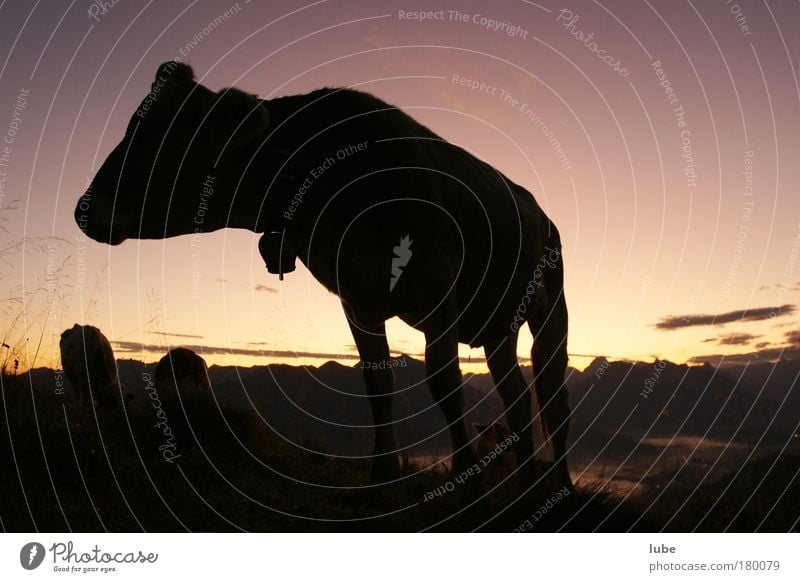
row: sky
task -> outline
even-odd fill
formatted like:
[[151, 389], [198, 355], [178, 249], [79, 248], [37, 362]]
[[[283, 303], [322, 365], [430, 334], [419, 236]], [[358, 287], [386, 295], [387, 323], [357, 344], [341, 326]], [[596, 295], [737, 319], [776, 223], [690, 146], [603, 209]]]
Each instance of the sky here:
[[[171, 346], [192, 346], [212, 364], [319, 364], [332, 358], [351, 365], [358, 360], [340, 304], [301, 266], [282, 281], [265, 271], [254, 233], [230, 230], [163, 241], [127, 241], [116, 248], [85, 240], [73, 220], [73, 207], [147, 92], [159, 63], [177, 58], [192, 65], [199, 81], [214, 90], [233, 85], [265, 98], [307, 92], [323, 86], [349, 86], [368, 91], [401, 108], [445, 138], [475, 153], [530, 190], [561, 231], [564, 248], [572, 366], [583, 368], [596, 356], [651, 361], [738, 363], [794, 358], [800, 353], [797, 305], [800, 300], [800, 91], [798, 83], [800, 4], [787, 2], [727, 1], [562, 2], [517, 0], [442, 2], [337, 1], [97, 2], [0, 2], [0, 268], [1, 362], [16, 359], [24, 366], [58, 365], [58, 336], [74, 323], [97, 325], [110, 339], [118, 356], [155, 361]], [[419, 356], [424, 350], [423, 335], [392, 319], [387, 326], [392, 353]], [[460, 347], [464, 371], [483, 371], [482, 350]], [[518, 352], [527, 364], [532, 339], [523, 331]]]

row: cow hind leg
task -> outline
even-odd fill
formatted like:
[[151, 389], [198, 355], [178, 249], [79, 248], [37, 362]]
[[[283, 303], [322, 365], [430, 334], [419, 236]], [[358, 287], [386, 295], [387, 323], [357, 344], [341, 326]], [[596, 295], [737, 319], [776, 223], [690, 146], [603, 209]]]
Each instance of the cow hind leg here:
[[494, 382], [505, 406], [505, 415], [513, 436], [518, 437], [513, 447], [516, 457], [518, 487], [521, 493], [530, 489], [536, 481], [536, 470], [534, 460], [532, 402], [530, 389], [521, 372], [516, 352], [517, 333], [488, 344], [484, 348], [488, 366]]
[[374, 444], [371, 473], [373, 482], [384, 482], [397, 479], [400, 473], [393, 423], [392, 405], [394, 386], [393, 370], [387, 365], [381, 366], [372, 364], [389, 363], [389, 350], [384, 323], [366, 326], [353, 319], [352, 312], [347, 314], [352, 334], [362, 361], [363, 374], [374, 425]]
[[552, 444], [556, 476], [560, 486], [572, 485], [567, 463], [566, 446], [569, 427], [570, 413], [565, 377], [568, 360], [567, 351], [567, 313], [563, 293], [560, 292], [557, 300], [551, 309], [532, 319], [529, 323], [530, 330], [535, 339], [532, 351], [532, 356], [535, 380], [534, 381], [537, 404], [544, 436]]
[[[463, 382], [458, 359], [458, 340], [454, 309], [446, 307], [429, 316], [425, 331], [426, 346], [425, 355], [427, 380], [434, 400], [439, 406], [445, 418], [451, 437], [453, 453], [453, 474], [458, 478], [465, 474], [474, 475], [467, 472], [477, 465], [478, 458], [472, 446], [472, 441], [463, 410]], [[458, 495], [462, 504], [474, 501], [483, 495], [484, 491], [480, 477], [476, 475], [459, 482]]]

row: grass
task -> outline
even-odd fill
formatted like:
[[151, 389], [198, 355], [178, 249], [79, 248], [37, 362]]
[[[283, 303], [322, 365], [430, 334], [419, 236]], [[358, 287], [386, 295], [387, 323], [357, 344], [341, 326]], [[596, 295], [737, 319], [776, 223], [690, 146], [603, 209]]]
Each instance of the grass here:
[[[82, 408], [44, 385], [33, 386], [29, 375], [2, 375], [2, 412], [0, 416], [0, 526], [5, 531], [422, 531], [512, 531], [528, 521], [530, 531], [688, 531], [755, 530], [786, 531], [797, 528], [798, 509], [790, 503], [797, 496], [796, 459], [780, 459], [781, 478], [758, 487], [759, 467], [753, 466], [730, 481], [729, 492], [719, 498], [720, 483], [698, 488], [689, 496], [676, 489], [646, 511], [650, 500], [624, 498], [601, 486], [581, 488], [544, 508], [555, 492], [544, 487], [519, 499], [501, 467], [484, 475], [493, 498], [461, 511], [455, 491], [425, 502], [426, 493], [447, 484], [453, 478], [445, 469], [422, 471], [406, 458], [402, 480], [395, 484], [369, 486], [369, 464], [365, 460], [336, 458], [303, 449], [269, 432], [251, 411], [218, 404], [212, 395], [185, 387], [159, 391], [160, 405], [173, 437], [171, 441], [155, 424], [159, 421], [152, 401], [130, 403], [125, 410]], [[174, 443], [175, 462], [166, 461], [160, 447]], [[677, 512], [682, 501], [690, 501]]]

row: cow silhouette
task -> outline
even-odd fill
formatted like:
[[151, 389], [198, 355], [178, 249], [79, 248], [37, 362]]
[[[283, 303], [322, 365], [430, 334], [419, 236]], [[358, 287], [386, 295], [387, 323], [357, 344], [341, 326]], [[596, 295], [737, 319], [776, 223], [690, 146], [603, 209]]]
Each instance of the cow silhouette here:
[[169, 389], [176, 390], [180, 387], [203, 392], [210, 391], [207, 366], [205, 360], [193, 351], [186, 348], [174, 348], [167, 353], [158, 363], [155, 369], [155, 381], [157, 386]]
[[[462, 148], [449, 143], [397, 108], [371, 95], [346, 88], [325, 88], [306, 94], [264, 100], [232, 87], [214, 91], [196, 82], [191, 67], [173, 61], [160, 66], [148, 94], [130, 120], [124, 137], [103, 163], [74, 211], [77, 224], [91, 239], [114, 245], [129, 239], [156, 239], [228, 228], [246, 229], [262, 235], [258, 246], [270, 272], [291, 273], [297, 256], [318, 281], [340, 298], [361, 359], [369, 364], [390, 359], [385, 320], [395, 316], [424, 333], [427, 382], [447, 422], [452, 442], [455, 473], [475, 464], [474, 434], [464, 421], [458, 343], [484, 347], [488, 366], [505, 405], [509, 428], [521, 438], [514, 444], [521, 487], [536, 484], [531, 392], [522, 375], [516, 353], [518, 328], [527, 323], [535, 338], [532, 353], [538, 409], [544, 434], [552, 442], [556, 473], [562, 483], [571, 483], [565, 454], [569, 415], [564, 377], [567, 364], [567, 309], [564, 297], [562, 247], [558, 231], [528, 191]], [[400, 469], [392, 422], [393, 374], [387, 367], [363, 366], [374, 423], [373, 479], [378, 482], [397, 478]], [[469, 500], [482, 493], [475, 479], [459, 492]]]
[[62, 332], [59, 344], [63, 371], [65, 376], [75, 391], [79, 405], [84, 406], [88, 403], [95, 403], [100, 406], [111, 406], [117, 402], [121, 393], [115, 357], [109, 341], [97, 327], [76, 325]]

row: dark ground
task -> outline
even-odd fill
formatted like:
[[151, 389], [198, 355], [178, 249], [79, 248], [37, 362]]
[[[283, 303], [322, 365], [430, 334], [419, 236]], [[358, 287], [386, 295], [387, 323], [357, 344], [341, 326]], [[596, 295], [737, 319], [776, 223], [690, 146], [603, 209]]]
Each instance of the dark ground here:
[[214, 396], [182, 389], [181, 396], [161, 392], [163, 409], [175, 438], [175, 461], [167, 462], [159, 449], [167, 441], [163, 432], [153, 427], [155, 416], [149, 407], [95, 411], [31, 386], [30, 376], [2, 376], [2, 413], [0, 417], [0, 528], [5, 531], [423, 531], [695, 531], [798, 531], [800, 457], [787, 455], [759, 456], [733, 472], [699, 483], [696, 475], [686, 467], [661, 473], [659, 483], [629, 496], [600, 485], [580, 486], [571, 495], [559, 495], [546, 478], [534, 492], [517, 499], [507, 457], [490, 464], [482, 474], [492, 499], [459, 511], [458, 487], [426, 502], [436, 488], [449, 489], [452, 478], [444, 468], [422, 470], [406, 458], [403, 477], [397, 484], [370, 486], [368, 461], [335, 457], [300, 447], [266, 430], [262, 420], [243, 406], [216, 403]]

